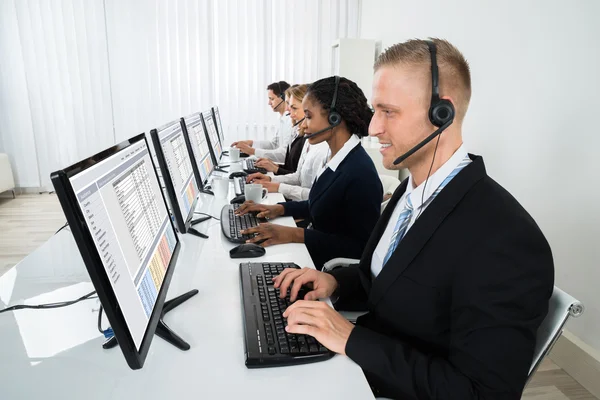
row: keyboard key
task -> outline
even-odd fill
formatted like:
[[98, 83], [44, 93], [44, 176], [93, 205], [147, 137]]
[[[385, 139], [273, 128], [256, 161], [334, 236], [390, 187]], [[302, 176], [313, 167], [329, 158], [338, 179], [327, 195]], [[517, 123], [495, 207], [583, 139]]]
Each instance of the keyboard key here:
[[271, 356], [272, 355], [276, 354], [276, 350], [275, 347], [268, 347], [268, 352]]
[[311, 344], [309, 347], [309, 352], [312, 353], [318, 353], [319, 351], [319, 349], [317, 345], [315, 344]]

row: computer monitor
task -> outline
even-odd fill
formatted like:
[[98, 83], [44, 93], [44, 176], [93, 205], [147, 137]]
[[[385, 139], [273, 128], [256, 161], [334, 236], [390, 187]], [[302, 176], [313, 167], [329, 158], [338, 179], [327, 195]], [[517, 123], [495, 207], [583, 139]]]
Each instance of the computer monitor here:
[[[171, 337], [170, 342], [181, 348], [190, 348], [162, 323], [162, 314], [175, 306], [164, 302], [180, 249], [180, 244], [170, 217], [145, 138], [143, 134], [117, 145], [67, 168], [51, 173], [51, 179], [74, 238], [115, 336], [129, 366], [134, 370], [142, 367], [155, 333], [165, 338]], [[175, 299], [180, 303], [196, 294], [197, 289]]]
[[210, 175], [214, 168], [214, 166], [207, 139], [202, 124], [202, 118], [199, 112], [185, 117], [181, 118], [181, 125], [188, 152], [191, 156], [192, 160], [192, 167], [194, 174], [202, 192], [212, 194], [212, 192], [206, 189]]
[[223, 148], [227, 146], [225, 144], [224, 141], [224, 132], [222, 126], [220, 115], [219, 111], [218, 106], [213, 106], [212, 109], [213, 120], [215, 121], [220, 141]]
[[212, 114], [212, 110], [210, 108], [209, 110], [202, 112], [202, 116], [203, 126], [208, 140], [210, 145], [211, 153], [215, 166], [218, 168], [222, 153], [222, 147]]
[[176, 120], [151, 131], [150, 135], [152, 139], [171, 209], [175, 224], [180, 233], [190, 233], [198, 236], [207, 237], [191, 227], [192, 220], [199, 190], [194, 174], [189, 152], [186, 145], [180, 121]]

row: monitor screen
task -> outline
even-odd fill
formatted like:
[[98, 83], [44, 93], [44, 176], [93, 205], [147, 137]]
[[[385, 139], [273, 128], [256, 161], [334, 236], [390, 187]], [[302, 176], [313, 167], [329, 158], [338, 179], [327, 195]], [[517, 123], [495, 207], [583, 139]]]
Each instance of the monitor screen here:
[[192, 162], [185, 141], [181, 125], [179, 120], [173, 122], [151, 131], [151, 135], [156, 151], [158, 161], [161, 169], [166, 191], [170, 201], [173, 215], [175, 219], [178, 230], [182, 233], [187, 233], [187, 224], [192, 218], [195, 204], [199, 191], [197, 183], [193, 173]]
[[212, 116], [212, 112], [213, 111], [209, 110], [202, 113], [208, 138], [213, 150], [213, 153], [215, 158], [214, 162], [218, 164], [222, 154], [222, 148], [221, 143], [219, 139], [215, 124]]
[[[143, 138], [122, 149], [112, 149], [117, 151], [103, 160], [96, 162], [93, 157], [82, 162], [88, 167], [68, 178], [87, 229], [93, 241], [97, 255], [102, 264], [94, 266], [103, 270], [109, 281], [136, 349], [139, 351], [164, 280], [178, 242], [160, 187], [146, 142]], [[56, 190], [60, 198], [63, 191]]]
[[220, 109], [216, 106], [212, 108], [213, 113], [213, 117], [216, 123], [218, 132], [221, 142], [222, 146], [224, 142], [224, 133], [222, 125], [219, 110]]
[[214, 165], [210, 153], [209, 144], [204, 133], [200, 113], [197, 113], [183, 118], [192, 151], [198, 170], [201, 185], [206, 183], [214, 167]]

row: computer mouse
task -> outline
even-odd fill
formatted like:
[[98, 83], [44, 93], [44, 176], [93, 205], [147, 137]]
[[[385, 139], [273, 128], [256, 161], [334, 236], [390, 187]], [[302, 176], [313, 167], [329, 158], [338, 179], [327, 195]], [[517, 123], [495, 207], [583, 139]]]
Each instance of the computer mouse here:
[[241, 195], [234, 197], [230, 202], [230, 204], [241, 204], [245, 202], [245, 195]]
[[264, 248], [256, 244], [252, 243], [247, 243], [237, 246], [230, 250], [230, 258], [253, 258], [262, 256], [267, 252]]
[[246, 177], [248, 174], [246, 172], [240, 171], [235, 171], [237, 172], [233, 172], [229, 175], [229, 179], [232, 179], [238, 177]]

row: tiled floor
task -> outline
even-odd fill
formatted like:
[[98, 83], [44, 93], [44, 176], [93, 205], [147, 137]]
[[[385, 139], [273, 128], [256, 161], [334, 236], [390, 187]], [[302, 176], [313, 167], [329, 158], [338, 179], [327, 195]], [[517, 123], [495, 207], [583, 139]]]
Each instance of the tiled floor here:
[[[38, 195], [20, 195], [16, 199], [8, 198], [0, 198], [0, 276], [24, 257], [43, 243], [58, 229], [66, 222], [57, 199], [55, 195], [44, 194]], [[522, 399], [533, 400], [593, 400], [597, 399], [548, 358], [542, 364], [523, 394]]]

